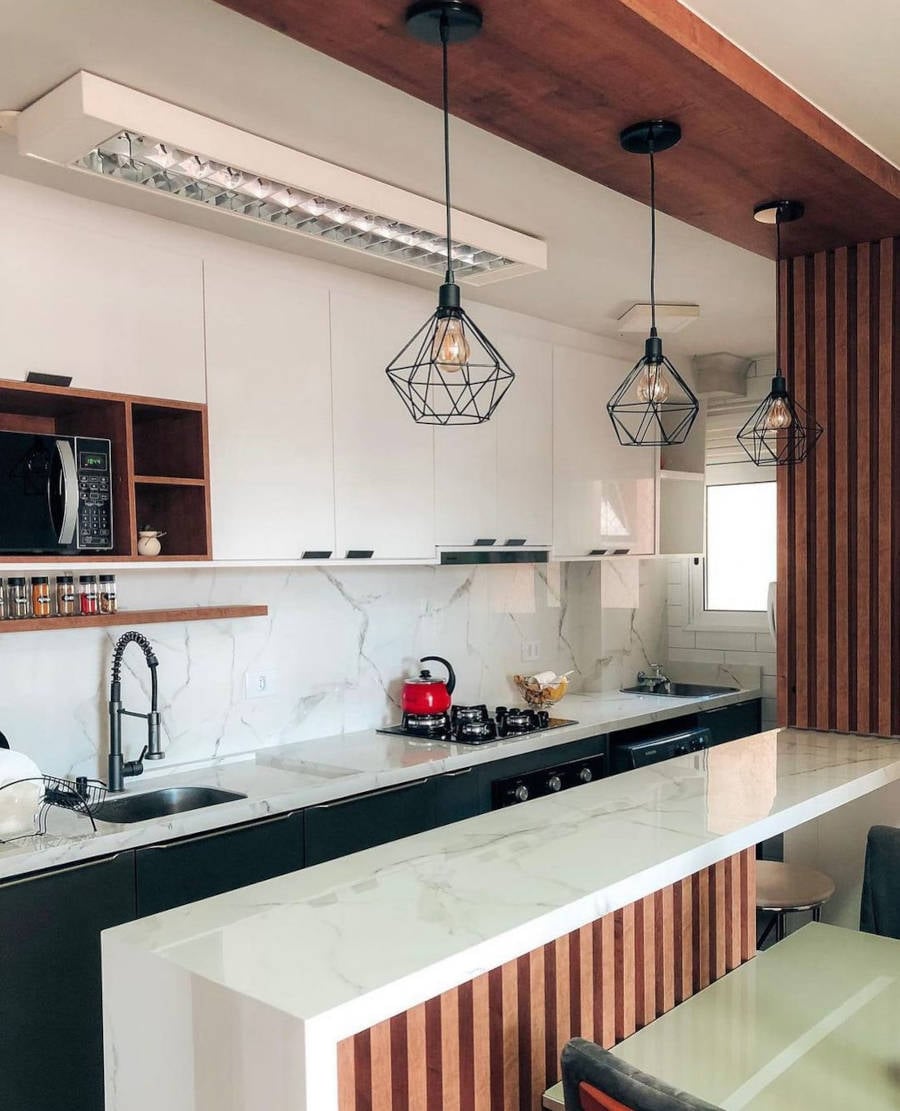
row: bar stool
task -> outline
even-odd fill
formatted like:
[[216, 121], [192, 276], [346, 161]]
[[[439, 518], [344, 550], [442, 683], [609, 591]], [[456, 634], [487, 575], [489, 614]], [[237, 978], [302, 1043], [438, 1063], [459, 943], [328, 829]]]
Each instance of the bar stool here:
[[772, 917], [758, 941], [758, 949], [762, 946], [774, 926], [776, 930], [776, 942], [785, 937], [785, 917], [788, 912], [812, 911], [814, 921], [820, 921], [821, 907], [833, 894], [835, 889], [834, 881], [825, 873], [803, 865], [774, 861], [759, 860], [757, 866], [756, 910], [771, 913]]

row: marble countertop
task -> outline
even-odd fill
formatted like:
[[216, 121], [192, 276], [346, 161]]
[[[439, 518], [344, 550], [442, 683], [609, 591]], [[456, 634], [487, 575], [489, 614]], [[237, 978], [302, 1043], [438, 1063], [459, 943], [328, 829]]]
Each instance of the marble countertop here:
[[215, 786], [247, 795], [245, 799], [177, 815], [130, 824], [98, 823], [94, 833], [85, 817], [53, 808], [49, 813], [47, 835], [0, 842], [0, 880], [245, 822], [527, 752], [540, 750], [601, 734], [723, 706], [761, 696], [759, 688], [747, 687], [726, 694], [699, 699], [627, 694], [616, 692], [569, 695], [554, 709], [556, 714], [578, 720], [576, 724], [520, 738], [508, 738], [480, 746], [425, 744], [368, 730], [264, 749], [224, 761], [168, 769], [165, 764], [147, 770], [140, 779], [126, 780], [126, 792], [132, 794], [171, 786], [194, 785]]
[[847, 735], [777, 729], [458, 823], [119, 927], [104, 934], [104, 958], [122, 950], [138, 953], [302, 1021], [308, 1045], [327, 1045], [435, 996], [737, 852], [900, 779], [900, 742]]

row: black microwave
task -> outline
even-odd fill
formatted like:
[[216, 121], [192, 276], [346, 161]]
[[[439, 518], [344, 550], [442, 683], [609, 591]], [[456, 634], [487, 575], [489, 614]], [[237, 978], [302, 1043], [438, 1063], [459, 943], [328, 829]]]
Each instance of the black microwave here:
[[39, 435], [24, 432], [0, 431], [0, 554], [68, 554], [111, 550], [113, 546], [111, 447], [110, 440], [76, 436]]

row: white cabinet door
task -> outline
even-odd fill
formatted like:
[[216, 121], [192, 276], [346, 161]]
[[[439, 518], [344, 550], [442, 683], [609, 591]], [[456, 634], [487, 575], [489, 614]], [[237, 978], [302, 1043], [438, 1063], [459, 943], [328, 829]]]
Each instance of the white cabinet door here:
[[375, 559], [434, 559], [435, 549], [434, 495], [434, 429], [414, 422], [385, 374], [385, 369], [434, 308], [434, 298], [396, 285], [396, 292], [368, 297], [332, 290], [331, 300], [336, 526], [336, 555], [343, 557], [351, 550], [372, 550]]
[[489, 422], [479, 426], [438, 428], [435, 432], [435, 489], [438, 543], [442, 545], [471, 545], [476, 538], [494, 538], [500, 545], [511, 539], [524, 539], [529, 544], [550, 544], [552, 533], [552, 346], [546, 343], [500, 332], [490, 336], [517, 375]]
[[73, 376], [74, 387], [205, 402], [202, 271], [200, 259], [83, 227], [27, 216], [6, 222], [0, 241], [0, 333], [3, 337], [0, 376], [21, 380], [32, 370]]
[[498, 441], [497, 460], [497, 478], [498, 532], [501, 542], [511, 538], [524, 539], [530, 545], [549, 545], [552, 540], [553, 506], [553, 360], [551, 344], [540, 341], [501, 333], [494, 338], [498, 348], [515, 371], [516, 378], [496, 412], [495, 418]]
[[329, 290], [267, 275], [255, 280], [254, 275], [219, 263], [207, 263], [205, 277], [213, 552], [216, 559], [299, 559], [305, 550], [334, 550], [334, 517], [329, 316]]
[[554, 347], [554, 554], [561, 556], [585, 556], [595, 549], [626, 549], [632, 554], [652, 554], [654, 545], [656, 452], [654, 448], [624, 447], [619, 444], [606, 409], [608, 400], [630, 367], [611, 358], [564, 347]]

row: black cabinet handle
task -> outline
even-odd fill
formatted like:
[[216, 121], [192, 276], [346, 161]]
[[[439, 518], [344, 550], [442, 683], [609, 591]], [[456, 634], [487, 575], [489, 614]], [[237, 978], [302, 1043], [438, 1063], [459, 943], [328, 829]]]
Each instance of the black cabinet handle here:
[[496, 544], [496, 538], [475, 538], [473, 546], [480, 547], [491, 546]]
[[16, 886], [47, 878], [52, 875], [59, 875], [78, 870], [82, 870], [110, 862], [117, 859], [121, 856], [134, 850], [130, 849], [65, 866], [52, 868], [21, 878], [14, 878], [4, 881], [0, 881], [0, 889], [6, 889]]
[[346, 559], [369, 559], [374, 557], [374, 550], [370, 549], [351, 549], [346, 551]]
[[330, 559], [332, 555], [332, 550], [304, 550], [301, 557], [302, 559], [307, 560]]
[[135, 851], [139, 852], [149, 850], [165, 850], [186, 844], [223, 836], [252, 828], [270, 825], [287, 820], [296, 815], [302, 811], [293, 810], [285, 813], [261, 819], [250, 820], [242, 823], [216, 829], [202, 834], [188, 835], [165, 842], [137, 847]]
[[443, 773], [440, 778], [445, 779], [462, 777], [470, 774], [475, 770], [474, 767], [469, 767], [464, 769]]
[[313, 810], [329, 810], [352, 804], [362, 799], [368, 799], [374, 796], [386, 796], [398, 793], [402, 791], [424, 786], [429, 782], [430, 776], [423, 779], [414, 780], [391, 787], [378, 789], [325, 803], [317, 804], [307, 808], [307, 812]]

